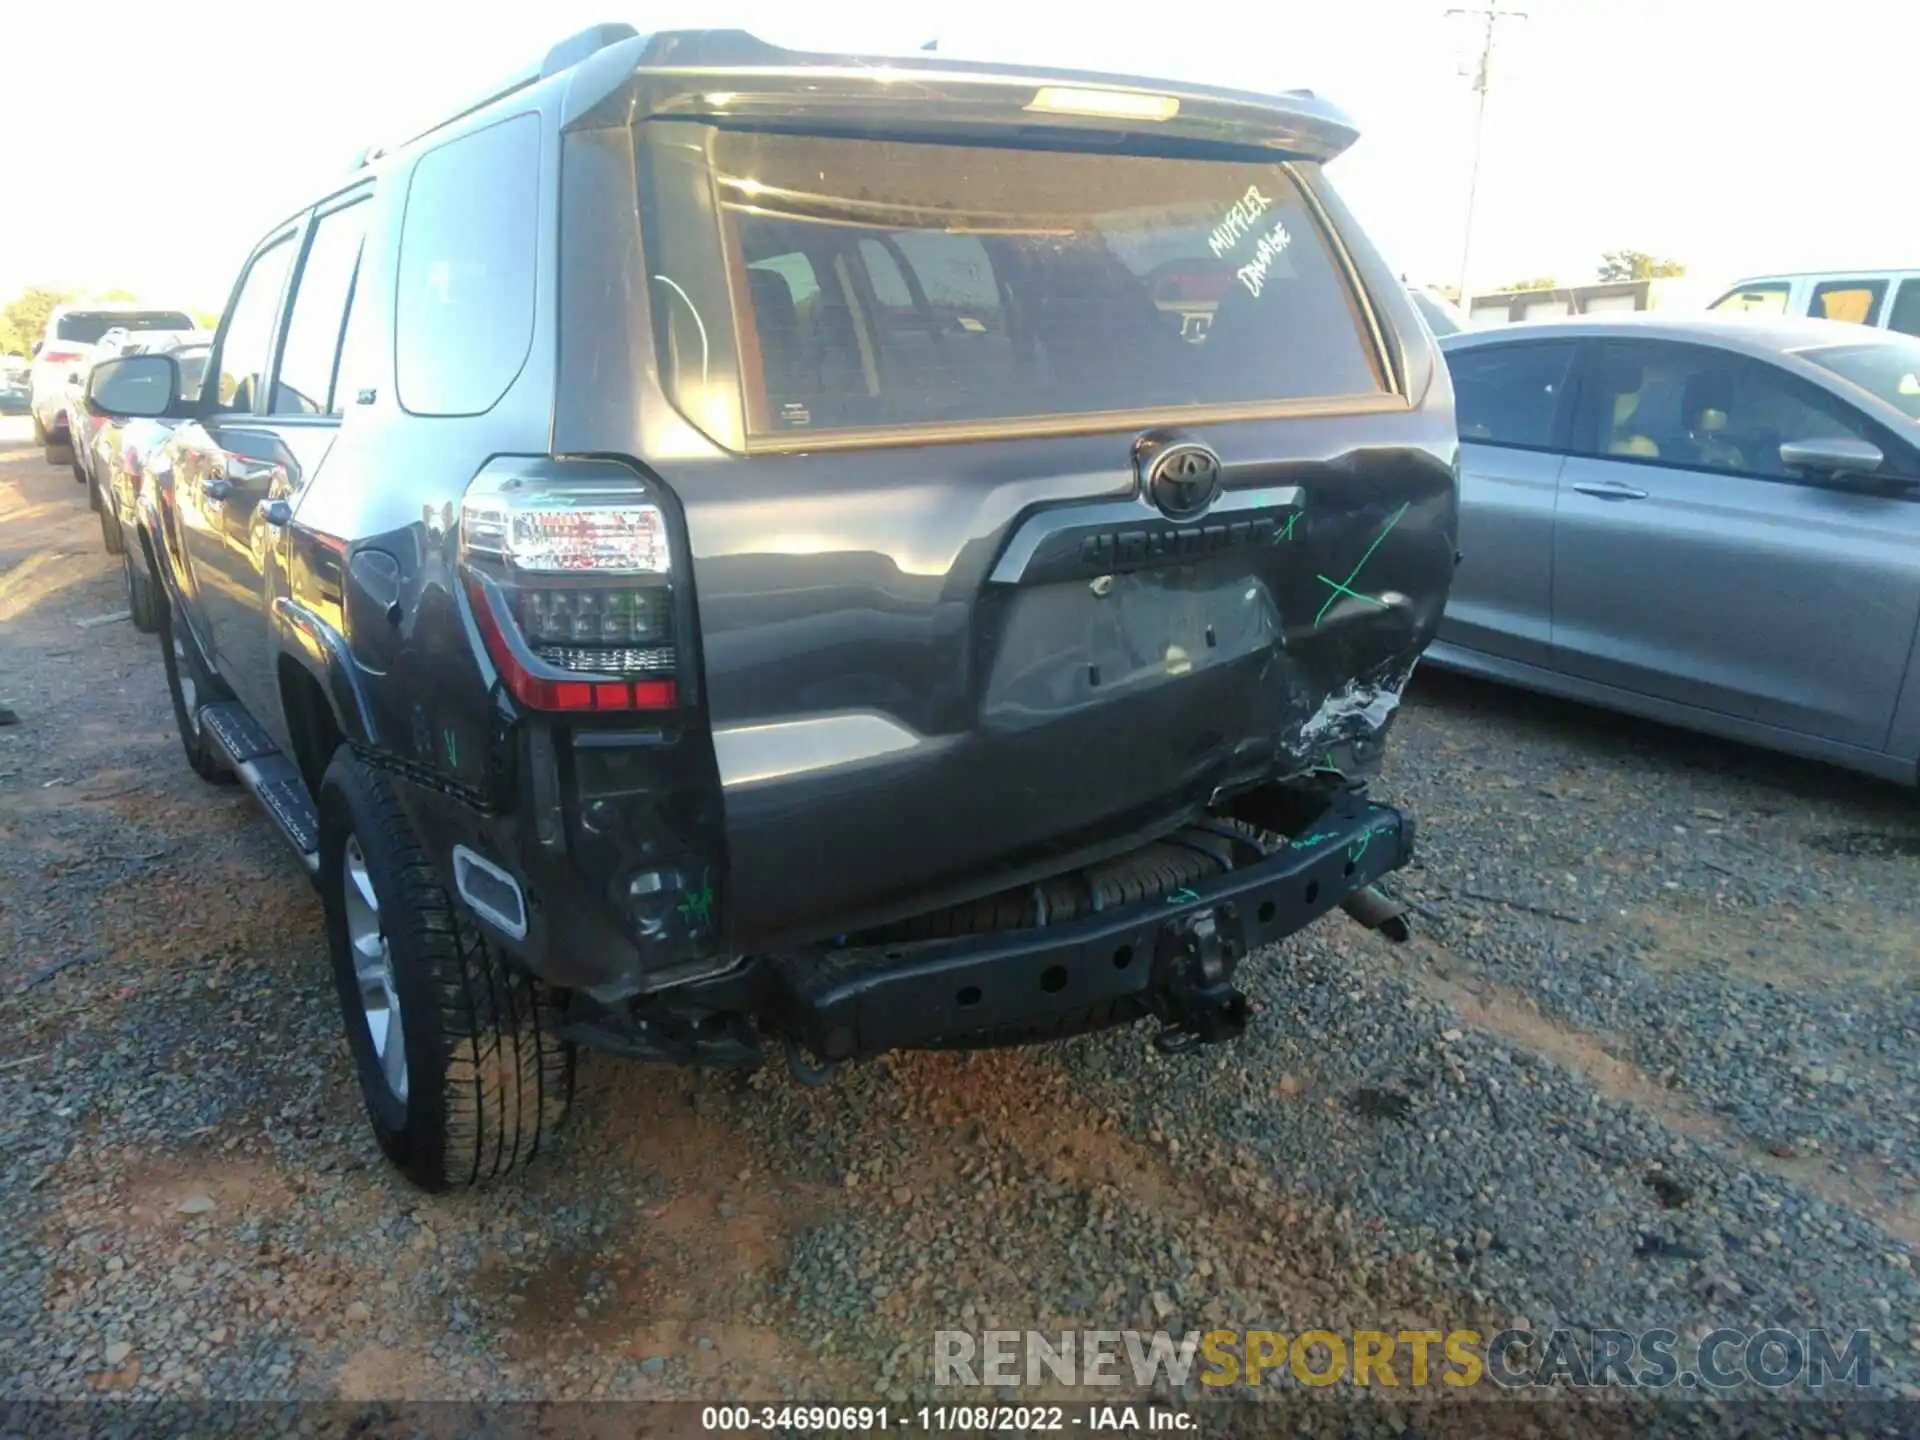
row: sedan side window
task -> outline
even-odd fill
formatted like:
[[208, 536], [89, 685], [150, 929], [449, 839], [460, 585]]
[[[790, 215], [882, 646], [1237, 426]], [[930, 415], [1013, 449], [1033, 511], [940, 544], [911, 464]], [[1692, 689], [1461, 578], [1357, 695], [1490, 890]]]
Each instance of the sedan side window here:
[[293, 235], [287, 235], [254, 257], [232, 305], [220, 343], [215, 404], [224, 411], [247, 413], [255, 412], [268, 369], [282, 294], [294, 252]]
[[1461, 440], [1479, 443], [1544, 449], [1552, 444], [1556, 414], [1564, 394], [1574, 352], [1571, 342], [1519, 343], [1457, 351], [1446, 356], [1456, 395], [1456, 413]]
[[1676, 344], [1611, 344], [1599, 346], [1583, 402], [1575, 449], [1606, 458], [1656, 462], [1664, 466], [1773, 479], [1795, 478], [1780, 460], [1780, 445], [1791, 441], [1840, 437], [1867, 438], [1865, 427], [1826, 394], [1764, 362], [1714, 349]]

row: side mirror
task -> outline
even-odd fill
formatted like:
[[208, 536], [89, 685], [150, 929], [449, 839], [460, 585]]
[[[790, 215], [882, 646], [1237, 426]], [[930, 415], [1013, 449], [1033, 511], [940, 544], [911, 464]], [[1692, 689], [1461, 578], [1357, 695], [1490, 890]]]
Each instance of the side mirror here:
[[91, 370], [86, 383], [85, 402], [89, 414], [102, 418], [163, 418], [173, 411], [180, 384], [179, 363], [169, 354], [141, 354], [102, 361]]
[[1817, 482], [1841, 488], [1885, 488], [1891, 479], [1878, 474], [1885, 458], [1879, 447], [1867, 441], [1853, 437], [1833, 436], [1782, 443], [1779, 450], [1781, 462], [1788, 469], [1798, 471]]
[[30, 354], [30, 358], [37, 358], [44, 346], [44, 341], [37, 341], [32, 344]]

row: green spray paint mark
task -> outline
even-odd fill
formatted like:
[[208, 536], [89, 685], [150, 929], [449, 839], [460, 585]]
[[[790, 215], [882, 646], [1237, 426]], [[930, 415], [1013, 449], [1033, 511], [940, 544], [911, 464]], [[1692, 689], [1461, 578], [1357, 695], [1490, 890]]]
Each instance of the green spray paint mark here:
[[1275, 544], [1291, 539], [1296, 523], [1300, 517], [1298, 511], [1289, 515], [1284, 528], [1276, 538]]
[[1182, 887], [1167, 895], [1165, 903], [1170, 905], [1199, 900], [1196, 892], [1186, 887]]
[[1393, 834], [1396, 829], [1394, 822], [1382, 821], [1372, 825], [1360, 835], [1356, 841], [1348, 843], [1348, 861], [1357, 862], [1366, 852], [1374, 835], [1387, 836]]
[[709, 869], [704, 869], [701, 886], [697, 889], [688, 891], [678, 903], [676, 908], [690, 928], [705, 928], [711, 923], [714, 898]]
[[1330, 608], [1344, 595], [1367, 602], [1380, 608], [1388, 608], [1385, 601], [1375, 596], [1363, 594], [1351, 588], [1372, 555], [1397, 524], [1411, 503], [1404, 502], [1388, 520], [1379, 535], [1375, 537], [1344, 581], [1335, 581], [1324, 575], [1315, 576], [1319, 581], [1329, 586], [1332, 591], [1316, 616], [1314, 626], [1318, 628]]
[[1315, 832], [1306, 836], [1290, 841], [1290, 848], [1296, 850], [1310, 848], [1315, 845], [1338, 837], [1338, 832]]
[[456, 732], [450, 728], [443, 730], [443, 743], [448, 768], [458, 768], [458, 749]]

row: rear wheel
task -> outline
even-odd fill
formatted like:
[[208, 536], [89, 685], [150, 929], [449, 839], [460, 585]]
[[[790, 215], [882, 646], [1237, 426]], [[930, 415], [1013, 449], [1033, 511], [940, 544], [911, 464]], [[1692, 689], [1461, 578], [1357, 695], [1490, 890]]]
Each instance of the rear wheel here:
[[93, 504], [98, 513], [103, 544], [108, 554], [124, 556], [126, 548], [125, 539], [118, 520], [111, 505], [105, 503], [95, 487], [89, 486], [93, 499]]
[[154, 580], [134, 558], [131, 545], [123, 544], [121, 550], [123, 573], [132, 622], [138, 631], [150, 634], [158, 631], [162, 618], [162, 609]]
[[208, 783], [230, 783], [235, 779], [202, 727], [199, 712], [202, 705], [227, 696], [222, 685], [207, 669], [177, 607], [167, 605], [160, 619], [161, 651], [177, 727], [189, 766]]
[[343, 747], [334, 757], [320, 785], [321, 886], [336, 987], [367, 1114], [380, 1148], [414, 1184], [433, 1193], [483, 1183], [530, 1161], [551, 1141], [571, 1102], [575, 1063], [574, 1049], [546, 1028], [548, 1001], [540, 985], [491, 948], [445, 891], [385, 778]]
[[[1189, 827], [1115, 859], [1027, 887], [916, 917], [861, 939], [868, 944], [902, 943], [1015, 930], [1070, 922], [1098, 912], [1171, 896], [1184, 887], [1224, 873], [1278, 843], [1278, 839], [1242, 822], [1221, 820], [1204, 827]], [[1142, 997], [1128, 996], [1104, 1004], [1063, 1013], [1044, 1020], [972, 1031], [945, 1038], [930, 1048], [953, 1049], [1020, 1045], [1060, 1039], [1138, 1020], [1150, 1012]]]

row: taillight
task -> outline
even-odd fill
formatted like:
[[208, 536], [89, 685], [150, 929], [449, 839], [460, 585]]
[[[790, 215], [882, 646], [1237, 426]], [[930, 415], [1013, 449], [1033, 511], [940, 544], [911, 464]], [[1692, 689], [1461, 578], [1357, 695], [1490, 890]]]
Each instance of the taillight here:
[[43, 349], [37, 358], [41, 363], [50, 364], [71, 363], [78, 362], [86, 358], [85, 350], [48, 346]]
[[462, 502], [459, 543], [460, 565], [475, 618], [490, 658], [511, 692], [524, 705], [540, 710], [596, 712], [675, 709], [680, 702], [670, 539], [666, 516], [646, 482], [624, 468], [601, 462], [508, 461], [494, 461], [474, 480]]

